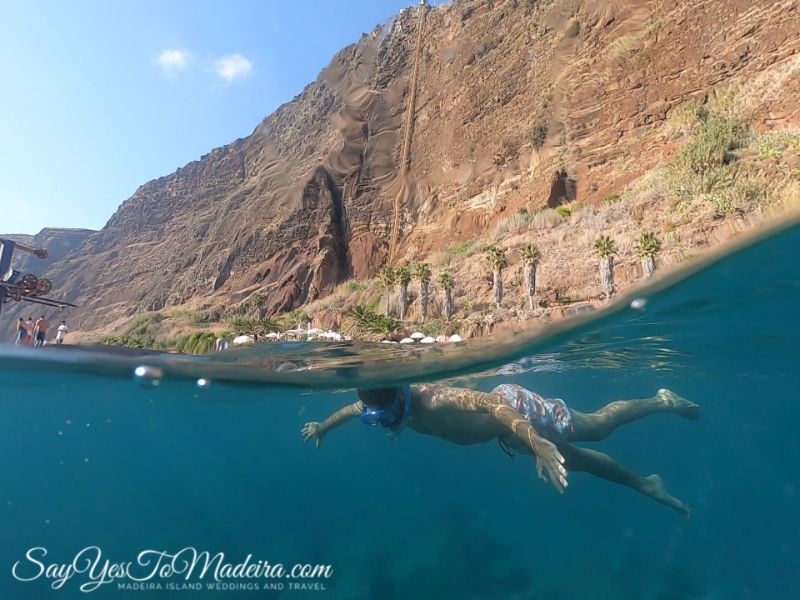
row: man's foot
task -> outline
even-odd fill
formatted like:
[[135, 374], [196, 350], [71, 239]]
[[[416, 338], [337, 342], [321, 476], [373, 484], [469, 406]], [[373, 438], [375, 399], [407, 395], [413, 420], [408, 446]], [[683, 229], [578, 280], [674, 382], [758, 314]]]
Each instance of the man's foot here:
[[700, 406], [682, 397], [667, 389], [659, 389], [656, 396], [671, 409], [670, 412], [691, 420], [698, 420], [700, 417]]
[[644, 478], [646, 482], [644, 493], [658, 502], [672, 508], [683, 516], [689, 517], [691, 513], [687, 506], [677, 498], [669, 494], [662, 478], [656, 474], [652, 474]]

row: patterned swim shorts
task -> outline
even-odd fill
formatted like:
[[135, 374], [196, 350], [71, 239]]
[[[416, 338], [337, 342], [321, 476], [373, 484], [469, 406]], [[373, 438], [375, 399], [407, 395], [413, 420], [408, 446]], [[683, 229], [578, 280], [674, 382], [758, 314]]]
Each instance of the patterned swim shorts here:
[[[506, 402], [510, 406], [527, 419], [541, 436], [555, 443], [562, 443], [568, 440], [573, 431], [572, 416], [570, 410], [562, 399], [556, 398], [545, 398], [516, 384], [503, 384], [493, 389], [491, 393], [501, 396]], [[501, 439], [510, 447], [517, 448], [519, 444], [515, 437], [509, 434]]]

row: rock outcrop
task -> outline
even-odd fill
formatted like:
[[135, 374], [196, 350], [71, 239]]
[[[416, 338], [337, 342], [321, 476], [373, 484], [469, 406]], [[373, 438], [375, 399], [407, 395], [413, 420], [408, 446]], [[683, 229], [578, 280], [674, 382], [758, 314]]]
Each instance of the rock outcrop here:
[[[61, 297], [82, 305], [69, 316], [75, 327], [97, 326], [134, 313], [192, 302], [203, 307], [235, 311], [256, 290], [264, 295], [267, 314], [288, 310], [323, 296], [348, 277], [369, 278], [389, 257], [393, 227], [397, 238], [391, 261], [413, 260], [454, 241], [468, 239], [522, 208], [531, 210], [573, 199], [595, 203], [663, 160], [673, 146], [661, 125], [674, 108], [725, 83], [736, 84], [750, 100], [750, 118], [761, 128], [784, 127], [800, 121], [800, 13], [794, 1], [719, 0], [702, 2], [654, 0], [579, 2], [575, 0], [459, 0], [443, 7], [412, 7], [337, 54], [317, 80], [267, 118], [247, 137], [215, 150], [167, 176], [145, 184], [121, 205], [106, 225], [47, 270]], [[426, 11], [422, 35], [417, 35], [422, 11]], [[414, 113], [405, 111], [414, 96]]]

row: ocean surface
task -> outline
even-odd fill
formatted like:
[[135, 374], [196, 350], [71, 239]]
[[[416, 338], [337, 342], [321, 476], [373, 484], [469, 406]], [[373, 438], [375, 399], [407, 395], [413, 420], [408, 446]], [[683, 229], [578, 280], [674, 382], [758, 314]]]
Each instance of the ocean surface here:
[[[798, 385], [800, 381], [800, 230], [796, 218], [687, 269], [624, 296], [608, 308], [540, 332], [499, 335], [456, 345], [423, 348], [338, 344], [269, 344], [208, 358], [57, 348], [37, 350], [0, 346], [0, 598], [145, 598], [512, 599], [727, 600], [800, 597], [800, 466]], [[590, 413], [612, 400], [649, 397], [666, 387], [702, 406], [699, 422], [661, 414], [627, 425], [603, 442], [579, 444], [605, 451], [640, 474], [658, 473], [693, 512], [688, 519], [632, 490], [582, 473], [572, 473], [564, 496], [537, 479], [532, 457], [509, 458], [494, 442], [464, 448], [406, 430], [393, 443], [382, 429], [366, 427], [356, 420], [328, 434], [319, 449], [301, 439], [300, 428], [356, 400], [355, 386], [428, 381], [488, 391], [500, 383], [516, 383]], [[168, 564], [170, 554], [224, 553], [224, 563], [302, 564], [331, 566], [327, 576], [304, 579], [224, 576], [215, 583], [213, 567], [202, 577], [150, 572], [136, 561], [143, 556]], [[148, 366], [142, 378], [132, 375], [137, 366]]]

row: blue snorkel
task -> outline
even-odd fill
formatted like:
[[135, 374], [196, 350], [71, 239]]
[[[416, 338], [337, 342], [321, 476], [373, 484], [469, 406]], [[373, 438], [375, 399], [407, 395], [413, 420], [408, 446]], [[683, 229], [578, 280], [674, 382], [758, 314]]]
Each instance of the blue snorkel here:
[[372, 426], [382, 426], [390, 430], [390, 435], [395, 436], [405, 427], [411, 415], [411, 388], [409, 384], [398, 388], [394, 401], [390, 407], [386, 408], [371, 408], [365, 405], [365, 409], [360, 416], [361, 420], [365, 425]]

